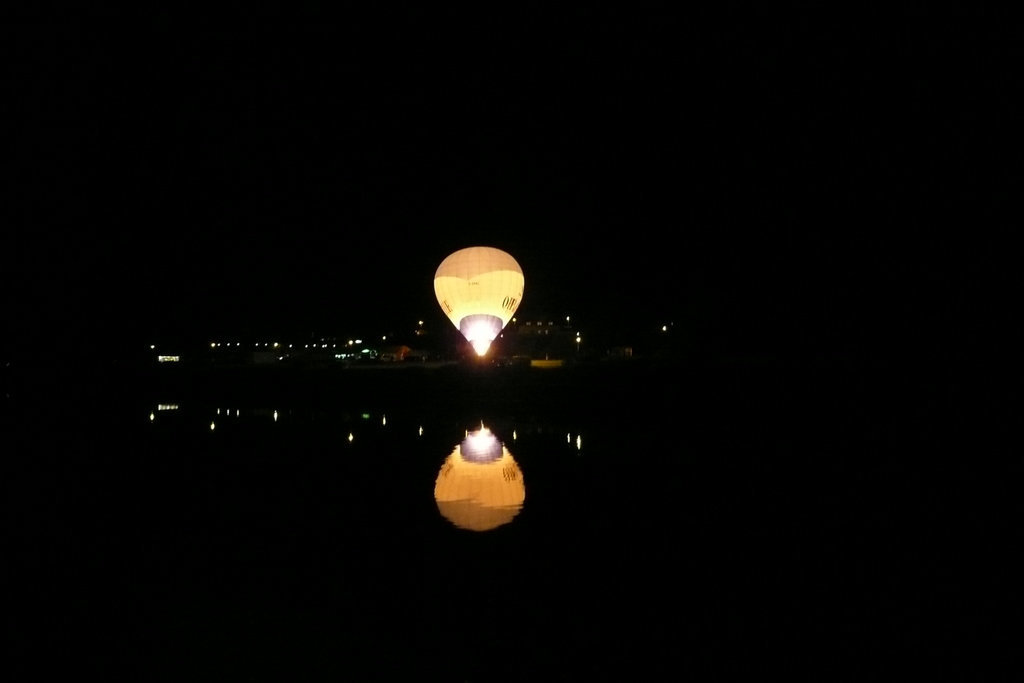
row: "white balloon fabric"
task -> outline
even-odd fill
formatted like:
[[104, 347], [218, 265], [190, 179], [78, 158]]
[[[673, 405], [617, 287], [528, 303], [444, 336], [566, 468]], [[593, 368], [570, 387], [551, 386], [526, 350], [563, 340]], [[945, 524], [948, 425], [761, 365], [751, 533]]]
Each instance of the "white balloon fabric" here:
[[480, 356], [485, 354], [494, 340], [511, 319], [523, 299], [524, 277], [520, 265], [510, 254], [497, 248], [482, 246], [459, 249], [444, 259], [435, 272], [434, 281], [435, 294], [442, 309]]

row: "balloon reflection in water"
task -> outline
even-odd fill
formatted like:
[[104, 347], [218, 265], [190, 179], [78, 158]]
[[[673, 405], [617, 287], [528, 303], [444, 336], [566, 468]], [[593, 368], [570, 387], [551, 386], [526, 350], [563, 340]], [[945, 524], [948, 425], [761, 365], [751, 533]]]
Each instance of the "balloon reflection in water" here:
[[434, 496], [441, 514], [456, 527], [476, 531], [486, 531], [508, 523], [521, 511], [525, 498], [525, 486], [521, 470], [501, 441], [485, 427], [481, 426], [479, 430], [468, 432], [465, 438], [446, 459], [435, 481]]

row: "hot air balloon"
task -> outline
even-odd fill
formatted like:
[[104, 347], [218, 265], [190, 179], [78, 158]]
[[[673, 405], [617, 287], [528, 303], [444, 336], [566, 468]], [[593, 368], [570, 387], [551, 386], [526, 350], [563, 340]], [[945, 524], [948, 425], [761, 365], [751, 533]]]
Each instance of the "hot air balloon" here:
[[525, 487], [522, 473], [516, 461], [498, 438], [487, 428], [481, 425], [480, 429], [467, 433], [465, 438], [445, 460], [435, 481], [434, 497], [439, 510], [444, 517], [456, 527], [474, 531], [487, 531], [510, 522], [521, 512], [525, 499]]
[[523, 299], [524, 277], [521, 267], [511, 255], [497, 248], [482, 246], [459, 249], [444, 259], [437, 269], [434, 278], [435, 295], [444, 312], [480, 356], [484, 355], [494, 340], [511, 319]]

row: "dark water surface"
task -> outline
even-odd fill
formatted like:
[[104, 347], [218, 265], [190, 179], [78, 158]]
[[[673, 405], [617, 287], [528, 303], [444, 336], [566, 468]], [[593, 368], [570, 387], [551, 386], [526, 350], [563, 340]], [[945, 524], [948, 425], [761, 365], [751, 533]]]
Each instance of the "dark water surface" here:
[[[1021, 466], [992, 439], [969, 439], [966, 418], [951, 407], [960, 384], [864, 368], [749, 366], [705, 368], [628, 362], [613, 367], [540, 369], [403, 368], [302, 375], [248, 371], [167, 375], [121, 373], [9, 378], [4, 408], [5, 563], [8, 570], [7, 642], [14, 680], [79, 680], [96, 675], [136, 681], [213, 679], [676, 680], [782, 675], [803, 680], [873, 680], [942, 672], [971, 660], [967, 653], [983, 647], [989, 661], [1010, 651], [1011, 636], [1000, 624], [1018, 608], [1015, 555], [1022, 536], [1014, 514]], [[467, 435], [484, 427], [498, 442], [493, 455], [452, 461]]]

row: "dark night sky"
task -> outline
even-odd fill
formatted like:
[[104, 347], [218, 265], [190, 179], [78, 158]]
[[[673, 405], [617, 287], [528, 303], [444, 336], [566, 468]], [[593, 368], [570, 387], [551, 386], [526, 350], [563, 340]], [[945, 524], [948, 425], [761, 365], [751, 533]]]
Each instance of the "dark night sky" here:
[[479, 243], [504, 248], [519, 260], [527, 278], [521, 318], [574, 316], [582, 325], [611, 331], [671, 321], [711, 346], [776, 353], [862, 352], [975, 341], [1002, 309], [972, 299], [1011, 276], [999, 266], [1012, 222], [1003, 206], [1020, 179], [1020, 160], [1005, 133], [1015, 121], [1020, 43], [1000, 18], [918, 12], [839, 17], [806, 13], [689, 15], [669, 3], [608, 10], [411, 10], [207, 24], [167, 14], [136, 15], [132, 22], [89, 20], [15, 24], [4, 64], [7, 180], [4, 207], [4, 297], [14, 348], [56, 338], [147, 340], [158, 335], [355, 333], [409, 329], [416, 319], [447, 325], [432, 295], [432, 272], [449, 252]]

